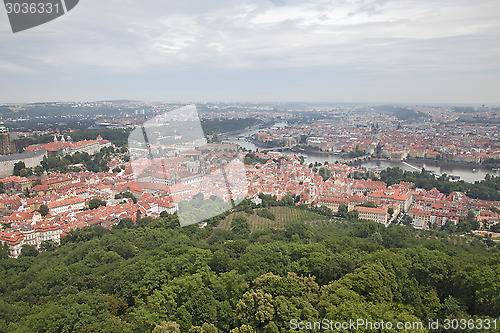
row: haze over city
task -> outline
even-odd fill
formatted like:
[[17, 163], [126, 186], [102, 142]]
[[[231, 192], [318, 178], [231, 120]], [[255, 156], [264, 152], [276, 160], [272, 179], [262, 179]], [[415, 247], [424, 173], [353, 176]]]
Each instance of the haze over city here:
[[0, 14], [0, 76], [0, 103], [124, 99], [175, 101], [323, 101], [499, 104], [500, 78], [499, 74], [500, 40], [499, 1], [472, 1], [367, 1], [209, 1], [192, 0], [180, 2], [166, 1], [107, 1], [87, 0], [81, 2], [74, 10], [58, 19], [28, 31], [12, 34], [5, 12]]

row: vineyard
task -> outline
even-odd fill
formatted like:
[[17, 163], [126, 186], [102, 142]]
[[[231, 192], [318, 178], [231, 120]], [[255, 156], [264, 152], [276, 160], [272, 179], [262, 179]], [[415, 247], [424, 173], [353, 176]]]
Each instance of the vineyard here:
[[[324, 220], [328, 218], [315, 213], [291, 207], [272, 207], [268, 208], [276, 217], [276, 221], [261, 217], [254, 213], [250, 215], [244, 212], [235, 213], [230, 215], [219, 224], [218, 228], [230, 229], [232, 218], [236, 215], [242, 215], [247, 218], [252, 232], [259, 230], [274, 229], [283, 229], [288, 222], [303, 222], [315, 220]], [[258, 209], [254, 210], [258, 212]]]

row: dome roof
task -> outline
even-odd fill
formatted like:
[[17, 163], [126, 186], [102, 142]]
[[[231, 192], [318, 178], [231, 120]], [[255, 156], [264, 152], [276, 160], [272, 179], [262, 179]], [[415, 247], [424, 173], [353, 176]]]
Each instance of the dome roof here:
[[0, 132], [3, 133], [8, 132], [8, 130], [5, 126], [4, 122], [2, 121], [0, 121]]

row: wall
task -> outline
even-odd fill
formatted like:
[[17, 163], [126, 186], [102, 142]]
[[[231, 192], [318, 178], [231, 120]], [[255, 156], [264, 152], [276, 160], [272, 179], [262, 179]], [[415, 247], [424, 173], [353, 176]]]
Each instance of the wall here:
[[0, 156], [0, 178], [4, 178], [8, 177], [12, 174], [15, 162], [23, 161], [27, 167], [31, 167], [32, 168], [40, 164], [47, 152], [39, 150], [40, 151], [26, 152], [18, 154], [6, 155]]

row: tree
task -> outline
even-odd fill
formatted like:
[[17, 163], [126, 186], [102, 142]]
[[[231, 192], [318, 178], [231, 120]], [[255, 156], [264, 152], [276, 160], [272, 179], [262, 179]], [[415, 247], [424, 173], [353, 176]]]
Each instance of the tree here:
[[140, 224], [141, 220], [141, 212], [142, 211], [138, 210], [136, 212], [136, 224]]
[[13, 176], [20, 176], [21, 174], [21, 170], [26, 169], [26, 166], [24, 162], [22, 161], [20, 161], [14, 164]]
[[37, 176], [41, 176], [43, 173], [43, 169], [40, 165], [36, 165], [38, 166], [35, 166], [33, 170], [35, 175]]
[[394, 274], [388, 271], [382, 266], [377, 264], [369, 263], [355, 270], [355, 272], [346, 275], [338, 281], [338, 283], [354, 291], [365, 298], [367, 301], [376, 303], [392, 301], [393, 293], [396, 289], [397, 285]]
[[394, 210], [391, 206], [388, 210], [388, 213], [391, 218], [394, 212]]
[[137, 199], [135, 197], [131, 192], [127, 191], [128, 192], [122, 192], [118, 194], [115, 195], [115, 199], [129, 198], [132, 199], [132, 200], [134, 204], [137, 203]]
[[318, 172], [320, 176], [322, 176], [324, 181], [331, 177], [332, 174], [330, 170], [329, 169], [325, 167], [321, 167]]
[[353, 211], [349, 211], [346, 215], [346, 217], [350, 220], [354, 220], [358, 219], [359, 215], [359, 212], [356, 210], [351, 210]]
[[[402, 224], [406, 226], [410, 226], [411, 225], [413, 221], [411, 217], [407, 215], [405, 215], [403, 220], [402, 223]], [[448, 226], [452, 224], [451, 223], [448, 223], [444, 226]]]
[[250, 225], [247, 219], [247, 218], [242, 215], [238, 215], [234, 217], [231, 223], [231, 228], [233, 232], [239, 235], [246, 236], [250, 233]]
[[285, 227], [285, 236], [289, 239], [293, 239], [291, 238], [295, 235], [300, 239], [307, 239], [311, 237], [311, 230], [310, 226], [304, 223], [296, 222], [288, 222]]
[[194, 326], [190, 328], [189, 333], [218, 333], [218, 330], [216, 326], [212, 324], [207, 323], [203, 323], [203, 325], [201, 326]]
[[98, 198], [94, 198], [90, 200], [88, 205], [89, 207], [89, 209], [95, 209], [99, 207], [100, 206], [106, 206], [106, 202]]
[[295, 197], [294, 202], [295, 204], [299, 203], [301, 198], [300, 195], [301, 194], [297, 194]]
[[212, 323], [216, 322], [217, 316], [216, 302], [211, 290], [206, 287], [191, 297], [191, 298], [187, 304], [187, 307], [193, 319], [193, 324], [202, 325], [202, 323]]
[[450, 295], [444, 301], [441, 307], [441, 313], [443, 317], [454, 318], [458, 318], [459, 316], [463, 316], [463, 312], [459, 303], [454, 297]]
[[358, 146], [355, 151], [353, 151], [349, 152], [348, 156], [351, 158], [354, 158], [362, 156], [366, 154], [365, 151], [366, 150], [360, 149]]
[[242, 322], [254, 326], [263, 326], [273, 318], [275, 311], [273, 305], [273, 299], [271, 295], [263, 292], [261, 289], [256, 291], [252, 290], [247, 292], [246, 292], [238, 302], [236, 306], [238, 317]]
[[500, 232], [500, 223], [498, 223], [490, 227], [490, 231], [494, 232], [498, 232], [496, 233]]
[[311, 211], [317, 213], [317, 214], [325, 216], [329, 218], [333, 217], [333, 213], [331, 209], [326, 206], [322, 206], [318, 207], [316, 206], [314, 206], [310, 208]]
[[8, 258], [10, 254], [10, 250], [8, 245], [5, 242], [4, 244], [0, 243], [0, 260], [2, 259], [6, 259]]
[[175, 322], [167, 322], [163, 321], [160, 325], [158, 325], [154, 328], [152, 332], [155, 333], [181, 333], [180, 326]]
[[348, 206], [344, 204], [340, 204], [338, 210], [338, 212], [339, 216], [344, 217], [346, 217], [348, 212]]
[[149, 216], [146, 216], [143, 218], [138, 219], [136, 223], [137, 227], [145, 227], [151, 223], [152, 223], [153, 219], [153, 218]]
[[136, 227], [136, 226], [132, 219], [130, 218], [122, 218], [117, 224], [113, 226], [113, 229], [123, 229], [127, 228], [128, 229], [132, 229]]
[[457, 231], [462, 232], [470, 232], [470, 231], [479, 229], [480, 225], [480, 224], [477, 220], [475, 214], [472, 210], [469, 210], [468, 213], [467, 218], [464, 220], [459, 222], [457, 226]]
[[59, 245], [52, 240], [43, 240], [40, 245], [40, 249], [43, 251], [49, 251], [53, 250]]
[[269, 324], [264, 327], [264, 332], [269, 333], [279, 333], [279, 329], [277, 325], [273, 322], [270, 322]]
[[21, 170], [20, 169], [18, 176], [23, 177], [28, 177], [33, 175], [33, 169], [31, 168], [25, 168]]
[[241, 327], [237, 328], [231, 330], [230, 333], [254, 333], [255, 331], [251, 326], [247, 325], [242, 325]]
[[49, 209], [47, 205], [43, 204], [41, 205], [40, 205], [37, 211], [43, 216], [47, 216], [49, 213]]
[[39, 253], [39, 252], [35, 246], [31, 245], [23, 245], [22, 247], [20, 256], [23, 257], [36, 257]]

